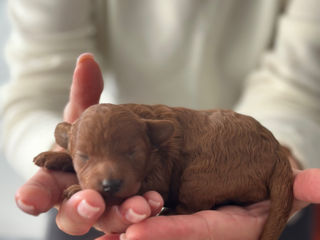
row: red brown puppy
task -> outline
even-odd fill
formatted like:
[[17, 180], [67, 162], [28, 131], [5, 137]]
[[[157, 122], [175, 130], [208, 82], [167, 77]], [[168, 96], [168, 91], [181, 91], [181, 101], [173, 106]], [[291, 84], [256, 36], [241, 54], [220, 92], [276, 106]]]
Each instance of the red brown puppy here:
[[34, 160], [36, 164], [53, 170], [76, 171], [80, 185], [73, 185], [65, 191], [68, 198], [78, 190], [91, 188], [99, 191], [108, 203], [117, 203], [130, 196], [152, 190], [158, 191], [165, 200], [165, 206], [173, 209], [178, 213], [191, 213], [229, 202], [247, 204], [269, 199], [271, 203], [270, 213], [261, 236], [260, 240], [273, 240], [278, 239], [287, 221], [292, 206], [293, 196], [292, 188], [293, 174], [287, 157], [287, 153], [268, 130], [251, 117], [224, 110], [199, 111], [183, 108], [173, 108], [162, 105], [153, 105], [125, 104], [121, 105], [99, 104], [88, 108], [74, 124], [60, 123], [55, 130], [56, 142], [68, 152], [45, 152], [38, 155]]

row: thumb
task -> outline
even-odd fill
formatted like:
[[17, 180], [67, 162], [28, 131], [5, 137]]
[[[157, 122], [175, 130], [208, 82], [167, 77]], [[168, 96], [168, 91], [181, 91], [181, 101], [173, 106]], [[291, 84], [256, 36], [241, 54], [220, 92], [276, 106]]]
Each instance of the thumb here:
[[73, 81], [71, 86], [70, 95], [69, 101], [65, 109], [64, 114], [64, 120], [70, 122], [74, 122], [80, 115], [85, 109], [92, 105], [99, 103], [100, 96], [102, 92], [103, 88], [103, 79], [101, 71], [98, 64], [94, 59], [93, 55], [89, 53], [84, 53], [79, 56], [77, 62], [75, 70], [73, 76]]
[[313, 168], [315, 169], [308, 169], [301, 171], [297, 172], [295, 177], [294, 186], [293, 186], [295, 198], [298, 200], [310, 203], [316, 203], [316, 204], [320, 203], [320, 189], [316, 186], [319, 186], [320, 182], [320, 169]]

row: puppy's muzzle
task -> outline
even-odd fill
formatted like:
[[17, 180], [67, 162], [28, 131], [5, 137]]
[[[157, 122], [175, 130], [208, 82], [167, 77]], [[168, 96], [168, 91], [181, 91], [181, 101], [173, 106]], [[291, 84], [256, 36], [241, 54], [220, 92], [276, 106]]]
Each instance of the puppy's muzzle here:
[[123, 181], [122, 180], [112, 179], [104, 179], [101, 183], [102, 187], [102, 191], [106, 193], [113, 194], [117, 193], [120, 189], [122, 185]]

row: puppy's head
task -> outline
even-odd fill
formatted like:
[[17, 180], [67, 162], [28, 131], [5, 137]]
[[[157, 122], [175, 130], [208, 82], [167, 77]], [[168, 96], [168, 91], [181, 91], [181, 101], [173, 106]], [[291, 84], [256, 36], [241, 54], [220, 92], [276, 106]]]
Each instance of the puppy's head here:
[[83, 189], [94, 189], [100, 192], [105, 199], [123, 199], [138, 193], [142, 182], [148, 173], [148, 169], [152, 168], [151, 152], [169, 139], [173, 135], [174, 129], [173, 125], [170, 121], [160, 120], [150, 120], [142, 119], [132, 112], [118, 105], [104, 104], [89, 107], [74, 124], [62, 123], [57, 126], [55, 135], [57, 143], [63, 147], [68, 149], [73, 159], [73, 164], [80, 184]]

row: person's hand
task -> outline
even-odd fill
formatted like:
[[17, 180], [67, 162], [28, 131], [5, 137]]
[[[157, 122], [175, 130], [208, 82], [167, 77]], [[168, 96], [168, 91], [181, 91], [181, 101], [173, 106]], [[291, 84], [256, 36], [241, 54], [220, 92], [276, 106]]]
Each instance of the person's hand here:
[[[121, 234], [119, 237], [120, 240], [199, 240], [207, 239], [224, 240], [258, 240], [268, 215], [270, 201], [264, 201], [246, 207], [230, 206], [222, 207], [217, 210], [211, 210], [201, 211], [191, 215], [158, 216], [148, 218], [140, 223], [134, 224], [128, 227], [125, 233]], [[320, 183], [320, 169], [311, 169], [302, 171], [295, 170], [294, 193], [295, 198], [292, 213], [293, 214], [310, 203], [320, 203], [320, 188], [318, 187]], [[105, 240], [118, 239], [110, 235], [105, 235], [98, 240]]]
[[[70, 185], [77, 183], [75, 174], [60, 172], [50, 171], [43, 169], [39, 169], [39, 171], [18, 190], [16, 194], [16, 201], [18, 206], [24, 211], [30, 214], [35, 215], [45, 212], [55, 206], [59, 209], [57, 216], [56, 221], [60, 229], [69, 234], [76, 235], [86, 234], [93, 225], [100, 230], [104, 232], [124, 232], [129, 225], [140, 221], [150, 216], [156, 215], [161, 209], [163, 205], [163, 201], [160, 195], [155, 192], [149, 192], [141, 196], [136, 196], [128, 199], [119, 206], [110, 207], [105, 205], [104, 201], [98, 192], [91, 190], [84, 190], [75, 194], [68, 200], [63, 200], [63, 191]], [[101, 72], [98, 65], [91, 54], [83, 54], [78, 59], [77, 65], [74, 73], [69, 102], [66, 107], [64, 113], [64, 120], [70, 122], [75, 121], [84, 110], [88, 107], [99, 102], [100, 95], [103, 88], [103, 81]]]
[[[84, 190], [77, 193], [68, 200], [62, 199], [64, 189], [77, 182], [75, 175], [66, 173], [49, 171], [41, 168], [34, 176], [17, 191], [16, 200], [19, 207], [26, 212], [35, 215], [45, 212], [55, 206], [59, 209], [57, 217], [57, 223], [60, 229], [69, 234], [78, 235], [84, 234], [93, 226], [106, 233], [100, 240], [125, 239], [153, 240], [188, 239], [196, 240], [201, 239], [247, 239], [258, 239], [268, 214], [269, 202], [265, 201], [245, 207], [227, 206], [215, 211], [211, 210], [203, 211], [190, 215], [164, 216], [157, 216], [163, 205], [163, 200], [157, 192], [149, 192], [142, 196], [136, 196], [128, 199], [120, 206], [115, 206], [111, 208], [105, 204], [99, 193], [92, 190]], [[70, 96], [70, 101], [66, 107], [64, 115], [65, 120], [71, 122], [77, 119], [84, 109], [93, 104], [98, 103], [103, 84], [101, 73], [97, 64], [90, 55], [84, 54], [79, 59], [74, 75]], [[320, 169], [311, 169], [303, 171], [295, 171], [294, 193], [295, 199], [293, 213], [311, 203], [320, 203], [320, 189], [315, 188], [320, 184]]]

